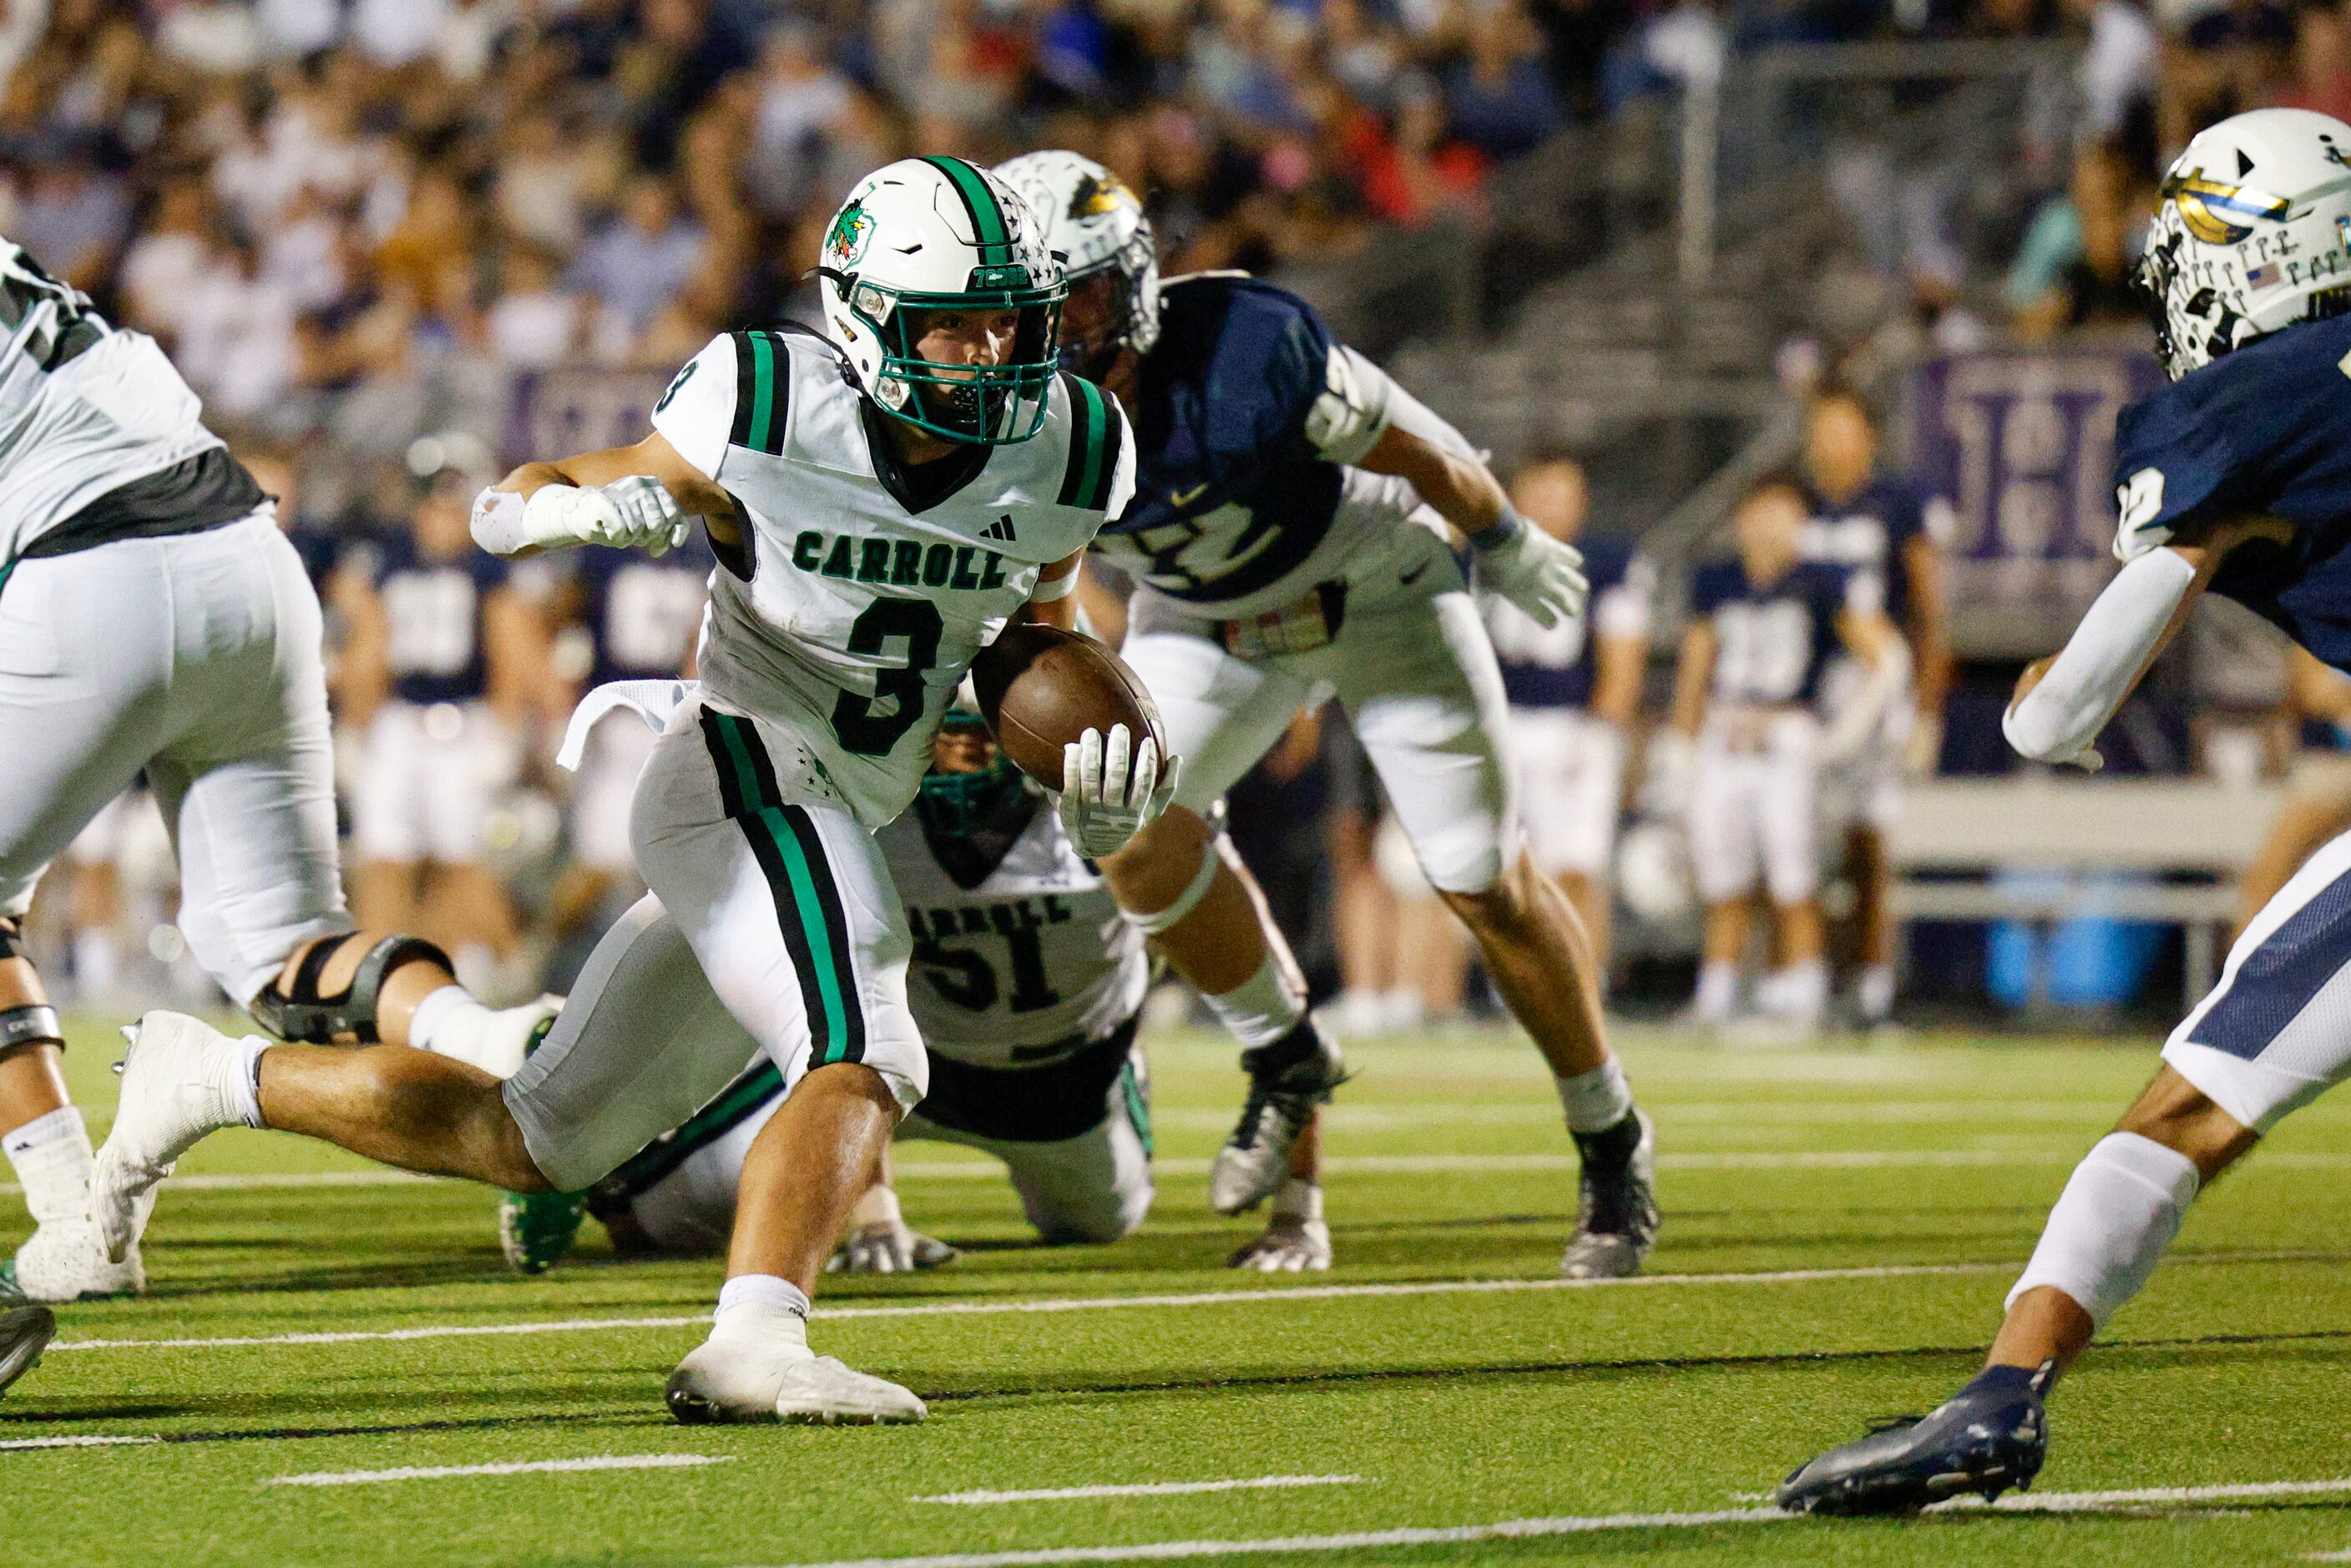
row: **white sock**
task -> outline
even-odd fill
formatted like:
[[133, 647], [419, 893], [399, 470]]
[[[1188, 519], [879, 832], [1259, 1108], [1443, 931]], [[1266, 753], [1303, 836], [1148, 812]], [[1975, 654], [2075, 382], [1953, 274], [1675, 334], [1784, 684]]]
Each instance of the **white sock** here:
[[750, 1339], [759, 1341], [765, 1348], [808, 1354], [806, 1329], [810, 1302], [804, 1291], [778, 1276], [756, 1274], [729, 1278], [723, 1286], [714, 1319], [711, 1339]]
[[452, 1023], [458, 1025], [458, 1036], [472, 1032], [466, 1026], [477, 1026], [491, 1011], [464, 987], [454, 983], [438, 988], [420, 1001], [414, 1009], [408, 1028], [408, 1043], [416, 1049], [433, 1051], [438, 1049], [434, 1042], [449, 1032]]
[[2100, 1327], [2142, 1288], [2176, 1234], [2201, 1184], [2196, 1166], [2186, 1155], [2137, 1134], [2114, 1133], [2103, 1139], [2076, 1167], [2053, 1209], [2027, 1268], [2006, 1299], [2010, 1306], [2028, 1290], [2053, 1286], [2079, 1304]]
[[15, 1170], [28, 1208], [37, 1225], [87, 1216], [94, 1151], [79, 1107], [68, 1105], [43, 1114], [0, 1137], [0, 1145]]
[[1708, 1023], [1723, 1022], [1730, 1017], [1736, 1005], [1739, 974], [1736, 963], [1709, 959], [1701, 966], [1694, 1004], [1694, 1012], [1698, 1021]]
[[1800, 1022], [1816, 1022], [1824, 1011], [1827, 990], [1827, 973], [1824, 962], [1816, 959], [1785, 966], [1773, 975], [1775, 993], [1768, 1010], [1780, 1017]]
[[262, 1130], [266, 1125], [259, 1104], [258, 1078], [262, 1055], [275, 1043], [258, 1035], [247, 1035], [234, 1041], [240, 1052], [239, 1064], [229, 1090], [231, 1105], [246, 1126]]
[[1324, 1217], [1322, 1190], [1317, 1183], [1292, 1176], [1287, 1178], [1273, 1198], [1272, 1210], [1274, 1216], [1305, 1221], [1321, 1221]]
[[1619, 1061], [1612, 1056], [1599, 1067], [1572, 1077], [1554, 1077], [1567, 1125], [1571, 1133], [1597, 1133], [1618, 1124], [1634, 1108], [1628, 1081]]
[[1862, 1017], [1870, 1021], [1881, 1020], [1890, 1016], [1896, 995], [1896, 976], [1892, 964], [1871, 965], [1864, 970], [1856, 985], [1856, 998]]
[[1256, 973], [1235, 988], [1203, 998], [1219, 1023], [1249, 1049], [1269, 1045], [1287, 1036], [1305, 1015], [1306, 998], [1290, 981], [1270, 950]]

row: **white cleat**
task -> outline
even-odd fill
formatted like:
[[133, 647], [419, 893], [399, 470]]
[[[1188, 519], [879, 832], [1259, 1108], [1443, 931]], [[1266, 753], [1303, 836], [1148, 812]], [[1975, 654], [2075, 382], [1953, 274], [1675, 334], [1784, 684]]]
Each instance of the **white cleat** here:
[[674, 1418], [688, 1425], [776, 1421], [828, 1424], [879, 1424], [920, 1421], [928, 1414], [922, 1401], [909, 1391], [885, 1380], [857, 1372], [832, 1357], [815, 1357], [803, 1347], [765, 1346], [742, 1340], [712, 1340], [697, 1347], [682, 1361], [667, 1385], [666, 1398]]
[[239, 1042], [186, 1015], [156, 1009], [128, 1029], [118, 1108], [110, 1134], [97, 1155], [91, 1183], [90, 1214], [106, 1258], [127, 1263], [144, 1223], [152, 1191], [186, 1151], [206, 1135], [223, 1127], [242, 1124], [235, 1082], [245, 1068]]
[[550, 994], [521, 1006], [485, 1012], [470, 1019], [460, 1017], [443, 1026], [433, 1040], [432, 1051], [479, 1068], [502, 1081], [514, 1076], [559, 1011], [564, 998]]
[[1263, 1272], [1327, 1271], [1332, 1261], [1332, 1238], [1327, 1224], [1320, 1219], [1307, 1219], [1277, 1214], [1262, 1234], [1236, 1251], [1227, 1260], [1228, 1268]]
[[926, 1419], [928, 1408], [915, 1394], [883, 1378], [858, 1372], [832, 1357], [818, 1357], [790, 1364], [774, 1406], [777, 1418], [787, 1423], [865, 1425], [911, 1423]]
[[33, 1301], [53, 1303], [99, 1300], [141, 1294], [146, 1282], [135, 1239], [121, 1261], [110, 1260], [93, 1222], [86, 1217], [43, 1223], [17, 1251], [4, 1271], [24, 1295]]

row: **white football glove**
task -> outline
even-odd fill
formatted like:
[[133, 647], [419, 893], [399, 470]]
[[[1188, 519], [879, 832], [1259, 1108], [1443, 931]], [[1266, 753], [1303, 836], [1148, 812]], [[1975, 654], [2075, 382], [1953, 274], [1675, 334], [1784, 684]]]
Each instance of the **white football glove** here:
[[1147, 737], [1134, 745], [1124, 724], [1113, 725], [1106, 739], [1099, 729], [1090, 728], [1064, 748], [1062, 790], [1050, 793], [1065, 830], [1082, 855], [1094, 860], [1115, 852], [1165, 810], [1175, 794], [1180, 771], [1180, 758], [1165, 758], [1164, 778], [1155, 739]]
[[828, 1274], [866, 1275], [903, 1273], [938, 1267], [956, 1261], [961, 1254], [954, 1247], [914, 1230], [902, 1223], [884, 1223], [854, 1230], [847, 1236], [825, 1266]]
[[1515, 605], [1545, 630], [1583, 616], [1590, 589], [1580, 551], [1514, 513], [1508, 513], [1497, 527], [1504, 536], [1489, 545], [1486, 533], [1471, 536], [1475, 571], [1479, 586]]
[[656, 557], [684, 542], [691, 527], [661, 480], [646, 476], [630, 476], [599, 487], [544, 485], [526, 499], [512, 492], [490, 488], [477, 494], [471, 518], [475, 541], [495, 555], [510, 556], [530, 549], [589, 544], [643, 549]]
[[1233, 1253], [1227, 1261], [1229, 1268], [1264, 1272], [1326, 1271], [1332, 1267], [1332, 1252], [1331, 1234], [1325, 1221], [1275, 1212], [1263, 1233]]

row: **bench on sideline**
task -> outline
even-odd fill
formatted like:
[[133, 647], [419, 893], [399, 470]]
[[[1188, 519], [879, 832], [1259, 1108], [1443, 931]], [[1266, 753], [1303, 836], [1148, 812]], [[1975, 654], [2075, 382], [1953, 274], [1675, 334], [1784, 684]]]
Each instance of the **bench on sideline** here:
[[[1896, 915], [1901, 919], [2055, 922], [2080, 914], [2181, 925], [2186, 936], [2185, 986], [2190, 1005], [2211, 987], [2235, 908], [2238, 879], [2270, 828], [2283, 796], [2275, 786], [2228, 786], [2207, 779], [2065, 779], [2039, 773], [1996, 778], [1915, 781], [1906, 792], [1903, 817], [1893, 835]], [[2084, 874], [2105, 872], [2147, 877], [2191, 875], [2210, 881], [2097, 883]], [[2004, 881], [2001, 873], [2071, 873], [2021, 885]]]

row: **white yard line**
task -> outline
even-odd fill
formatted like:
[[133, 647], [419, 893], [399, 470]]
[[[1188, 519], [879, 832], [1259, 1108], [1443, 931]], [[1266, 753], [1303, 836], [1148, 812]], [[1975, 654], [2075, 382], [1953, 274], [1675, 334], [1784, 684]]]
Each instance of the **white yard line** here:
[[475, 1477], [498, 1477], [528, 1474], [694, 1468], [730, 1461], [732, 1457], [684, 1454], [653, 1454], [441, 1467], [412, 1467], [377, 1470], [304, 1473], [273, 1478], [266, 1485], [323, 1487]]
[[[813, 1315], [822, 1320], [1048, 1314], [1082, 1312], [1276, 1304], [1306, 1301], [1710, 1286], [1738, 1286], [1996, 1274], [2013, 1271], [2022, 1265], [2012, 1260], [1945, 1263], [1641, 1275], [1627, 1279], [1571, 1280], [1554, 1277], [1380, 1282], [1078, 1298], [956, 1300], [817, 1308]], [[47, 1353], [304, 1345], [695, 1327], [708, 1324], [708, 1312], [684, 1315], [580, 1319], [482, 1324], [439, 1324], [379, 1331], [325, 1331], [269, 1335], [78, 1340], [52, 1343]], [[2168, 1260], [2169, 1267], [2304, 1261], [2334, 1255], [2290, 1251], [2192, 1254]]]
[[[1625, 1530], [1664, 1530], [1792, 1522], [1797, 1519], [1772, 1507], [1729, 1510], [1535, 1518], [1455, 1527], [1412, 1528], [1257, 1539], [1162, 1541], [1129, 1544], [860, 1559], [799, 1565], [796, 1568], [1038, 1568], [1050, 1564], [1186, 1560], [1244, 1555], [1366, 1551], [1382, 1548], [1537, 1538]], [[2125, 1510], [2154, 1504], [2180, 1504], [2351, 1493], [2351, 1479], [2010, 1496], [1989, 1509], [2002, 1513], [2078, 1513]], [[1937, 1511], [1986, 1511], [1985, 1504], [1948, 1504]], [[1811, 1529], [1836, 1529], [1826, 1521], [1813, 1521]], [[2313, 1561], [2351, 1560], [2349, 1552]]]
[[[2072, 1145], [2043, 1149], [1843, 1150], [1668, 1152], [1656, 1156], [1657, 1169], [1686, 1171], [1813, 1169], [2025, 1167], [2075, 1164], [2085, 1151]], [[1326, 1175], [1355, 1176], [1570, 1171], [1578, 1167], [1575, 1155], [1561, 1152], [1512, 1155], [1462, 1154], [1329, 1156], [1322, 1163]], [[170, 1178], [165, 1192], [377, 1187], [436, 1183], [443, 1179], [387, 1170], [342, 1172], [225, 1174]], [[1003, 1167], [992, 1160], [895, 1162], [893, 1171], [901, 1180], [1002, 1180]], [[2316, 1151], [2298, 1153], [2263, 1153], [2254, 1166], [2332, 1169], [2351, 1166], [2351, 1152]], [[1212, 1164], [1207, 1157], [1155, 1160], [1154, 1174], [1164, 1178], [1205, 1176]], [[13, 1184], [0, 1184], [0, 1195], [21, 1190]]]
[[1040, 1500], [1077, 1500], [1116, 1497], [1165, 1496], [1250, 1490], [1266, 1490], [1356, 1484], [1364, 1480], [1364, 1476], [1351, 1475], [1281, 1475], [1201, 1481], [1097, 1485], [1018, 1490], [977, 1490], [914, 1497], [914, 1502], [956, 1505], [984, 1505]]
[[120, 1446], [140, 1446], [160, 1444], [165, 1439], [155, 1436], [63, 1436], [0, 1441], [0, 1450], [76, 1448]]
[[[285, 1189], [356, 1188], [426, 1184], [444, 1180], [389, 1168], [349, 1171], [295, 1173], [252, 1173], [193, 1175], [170, 1178], [167, 1185], [172, 1191], [236, 1191]], [[0, 1182], [0, 1194], [22, 1194], [20, 1185]]]

